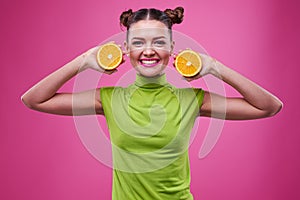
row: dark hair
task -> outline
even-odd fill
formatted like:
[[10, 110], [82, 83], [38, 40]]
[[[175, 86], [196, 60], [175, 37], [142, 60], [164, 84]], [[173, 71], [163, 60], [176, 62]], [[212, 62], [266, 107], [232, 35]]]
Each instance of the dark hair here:
[[133, 12], [132, 9], [123, 12], [120, 17], [120, 24], [127, 28], [127, 30], [129, 29], [131, 25], [141, 20], [146, 20], [146, 19], [159, 21], [163, 23], [171, 30], [173, 24], [180, 24], [183, 20], [184, 7], [178, 7], [173, 10], [171, 9], [167, 9], [164, 11], [159, 10], [154, 8], [146, 9], [141, 9], [137, 11]]

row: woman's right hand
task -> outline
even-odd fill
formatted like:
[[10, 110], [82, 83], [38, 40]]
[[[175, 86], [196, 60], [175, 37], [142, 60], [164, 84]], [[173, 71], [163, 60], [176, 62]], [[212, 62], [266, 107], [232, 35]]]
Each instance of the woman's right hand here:
[[[80, 68], [80, 71], [84, 71], [84, 70], [89, 68], [100, 72], [102, 73], [111, 74], [118, 71], [116, 68], [112, 70], [106, 70], [104, 69], [98, 64], [96, 56], [97, 54], [98, 49], [99, 51], [100, 46], [97, 46], [90, 49], [89, 50], [82, 54], [83, 58]], [[121, 62], [120, 65], [125, 62], [124, 57]]]

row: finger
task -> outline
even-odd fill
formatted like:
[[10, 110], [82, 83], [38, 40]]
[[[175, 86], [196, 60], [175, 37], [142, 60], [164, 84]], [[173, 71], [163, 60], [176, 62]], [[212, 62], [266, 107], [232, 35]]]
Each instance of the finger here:
[[201, 75], [198, 73], [197, 75], [190, 77], [183, 77], [189, 82], [190, 82], [197, 79], [201, 78]]
[[105, 73], [110, 75], [118, 71], [119, 70], [116, 69], [112, 70], [105, 70]]
[[123, 54], [122, 60], [120, 64], [120, 65], [124, 63], [126, 60], [124, 57], [124, 56]]
[[104, 71], [101, 67], [97, 68], [92, 68], [95, 70], [101, 73], [105, 73], [105, 69]]
[[194, 79], [189, 78], [185, 78], [186, 81], [190, 82]]
[[191, 80], [191, 78], [183, 76], [182, 79], [187, 81], [190, 82]]

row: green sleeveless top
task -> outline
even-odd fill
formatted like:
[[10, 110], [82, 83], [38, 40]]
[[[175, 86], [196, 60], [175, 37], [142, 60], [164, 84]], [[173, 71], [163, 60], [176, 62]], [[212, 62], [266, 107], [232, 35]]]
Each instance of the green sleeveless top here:
[[165, 73], [159, 77], [149, 78], [136, 74], [136, 78], [135, 82], [127, 87], [114, 86], [110, 87], [101, 87], [100, 94], [102, 105], [109, 130], [112, 147], [113, 163], [113, 183], [112, 200], [192, 200], [193, 197], [190, 191], [190, 170], [188, 152], [190, 133], [194, 125], [194, 122], [199, 113], [200, 107], [202, 103], [204, 92], [201, 88], [177, 88], [167, 82]]

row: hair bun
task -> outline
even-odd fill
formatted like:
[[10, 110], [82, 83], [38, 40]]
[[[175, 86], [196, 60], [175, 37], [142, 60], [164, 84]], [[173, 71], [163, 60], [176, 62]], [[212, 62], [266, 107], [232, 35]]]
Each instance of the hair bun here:
[[125, 11], [121, 14], [120, 19], [120, 24], [121, 24], [126, 27], [128, 27], [129, 23], [128, 25], [129, 18], [133, 15], [133, 13], [132, 9], [127, 10], [129, 11]]
[[171, 19], [173, 25], [174, 24], [179, 24], [183, 21], [183, 17], [184, 9], [183, 7], [177, 7], [173, 10], [171, 9], [167, 9], [164, 11], [169, 18]]

